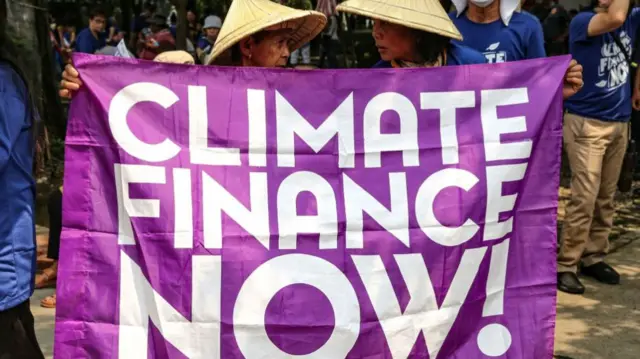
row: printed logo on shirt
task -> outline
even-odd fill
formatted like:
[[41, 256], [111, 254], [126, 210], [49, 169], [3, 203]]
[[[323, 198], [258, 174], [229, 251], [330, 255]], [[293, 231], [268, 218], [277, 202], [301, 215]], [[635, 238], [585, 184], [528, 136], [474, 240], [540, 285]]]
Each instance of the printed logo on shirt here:
[[[629, 72], [629, 67], [624, 54], [612, 38], [610, 42], [605, 42], [602, 46], [600, 63], [598, 67], [598, 75], [600, 80], [596, 84], [597, 87], [609, 90], [613, 90], [627, 83]], [[619, 35], [620, 40], [630, 57], [632, 54], [632, 40], [625, 31], [621, 31]]]
[[487, 47], [484, 53], [483, 53], [487, 61], [487, 63], [502, 63], [507, 61], [506, 51], [494, 51], [497, 50], [501, 42], [497, 42], [492, 44]]

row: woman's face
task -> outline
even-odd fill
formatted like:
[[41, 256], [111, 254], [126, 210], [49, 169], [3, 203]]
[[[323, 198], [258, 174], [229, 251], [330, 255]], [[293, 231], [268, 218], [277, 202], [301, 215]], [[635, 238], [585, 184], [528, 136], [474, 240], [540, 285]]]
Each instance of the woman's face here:
[[257, 67], [286, 67], [290, 53], [289, 49], [290, 31], [286, 30], [280, 31], [267, 31], [256, 37], [252, 36], [241, 41], [241, 48], [242, 54], [245, 59], [244, 64]]
[[377, 48], [382, 60], [387, 61], [397, 60], [416, 61], [416, 33], [412, 29], [399, 25], [375, 19], [372, 34]]
[[188, 22], [192, 23], [196, 21], [196, 15], [192, 11], [188, 11], [187, 14], [187, 18]]

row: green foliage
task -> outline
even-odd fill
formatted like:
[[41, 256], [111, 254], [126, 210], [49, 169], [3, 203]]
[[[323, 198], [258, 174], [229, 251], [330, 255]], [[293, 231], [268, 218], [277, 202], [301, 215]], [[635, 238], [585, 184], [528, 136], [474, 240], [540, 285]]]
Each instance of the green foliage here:
[[49, 174], [52, 182], [57, 182], [62, 180], [63, 173], [64, 169], [64, 148], [65, 144], [63, 139], [58, 137], [52, 137], [50, 140], [50, 149], [51, 157], [47, 163], [45, 169], [45, 173]]

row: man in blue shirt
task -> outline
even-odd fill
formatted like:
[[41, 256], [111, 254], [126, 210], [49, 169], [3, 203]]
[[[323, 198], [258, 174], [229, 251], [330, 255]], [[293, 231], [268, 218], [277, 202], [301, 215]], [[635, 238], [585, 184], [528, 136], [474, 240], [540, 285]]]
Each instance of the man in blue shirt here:
[[[467, 0], [452, 0], [458, 13], [449, 15], [464, 38], [460, 43], [482, 53], [485, 57], [488, 63], [497, 63], [545, 57], [544, 38], [541, 24], [537, 18], [526, 12], [516, 12], [521, 0], [471, 0], [467, 5]], [[582, 68], [577, 61], [572, 61], [565, 75], [563, 91], [563, 99], [574, 95], [582, 87]]]
[[80, 32], [77, 37], [75, 50], [76, 52], [93, 54], [98, 50], [106, 46], [106, 35], [105, 31], [106, 21], [106, 13], [100, 9], [94, 9], [90, 15], [89, 26]]
[[[594, 0], [593, 9], [579, 14], [572, 20], [569, 30], [569, 50], [572, 56], [584, 66], [584, 88], [565, 102], [564, 141], [572, 171], [571, 198], [567, 207], [562, 234], [562, 242], [558, 257], [558, 288], [567, 293], [580, 294], [585, 291], [576, 274], [578, 267], [582, 263], [582, 273], [608, 284], [618, 284], [620, 280], [618, 273], [603, 261], [609, 246], [608, 238], [612, 225], [614, 211], [613, 200], [628, 140], [629, 122], [632, 108], [628, 58], [632, 55], [632, 48], [640, 20], [640, 9], [631, 9], [629, 0]], [[638, 85], [633, 90], [638, 99]]]
[[457, 12], [450, 15], [455, 25], [461, 33], [464, 39], [461, 43], [484, 54], [488, 63], [495, 63], [545, 57], [544, 38], [542, 27], [539, 20], [534, 16], [526, 12], [515, 12], [519, 5], [519, 0], [468, 0], [453, 0]]
[[34, 328], [34, 319], [31, 313], [29, 301], [34, 289], [35, 261], [36, 255], [34, 213], [35, 182], [33, 178], [34, 125], [27, 86], [13, 64], [3, 58], [11, 52], [6, 48], [10, 40], [6, 39], [5, 26], [7, 21], [6, 0], [0, 0], [0, 208], [0, 358], [14, 359], [23, 358], [43, 359], [43, 355], [36, 339]]

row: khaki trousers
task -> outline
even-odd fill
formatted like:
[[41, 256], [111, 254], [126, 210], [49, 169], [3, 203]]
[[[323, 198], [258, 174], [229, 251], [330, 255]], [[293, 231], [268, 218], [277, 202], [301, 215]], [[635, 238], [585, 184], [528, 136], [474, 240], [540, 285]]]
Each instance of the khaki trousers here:
[[567, 113], [564, 117], [563, 138], [571, 169], [571, 198], [567, 206], [561, 238], [561, 244], [558, 256], [558, 272], [576, 272], [581, 260], [585, 267], [602, 261], [609, 248], [609, 235], [612, 227], [614, 211], [613, 201], [628, 141], [628, 123], [601, 121]]

